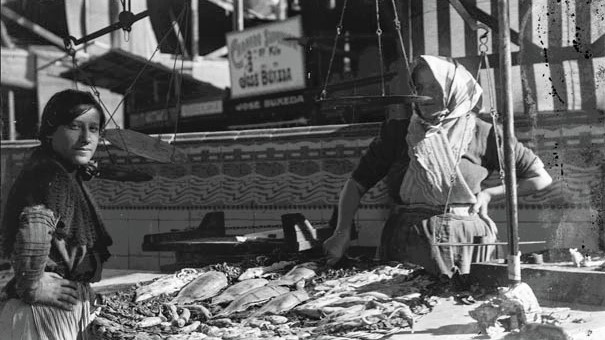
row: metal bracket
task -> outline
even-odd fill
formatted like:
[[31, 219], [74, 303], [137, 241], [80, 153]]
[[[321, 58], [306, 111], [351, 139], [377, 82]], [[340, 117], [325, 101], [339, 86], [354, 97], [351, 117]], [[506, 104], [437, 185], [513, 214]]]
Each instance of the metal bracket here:
[[97, 31], [78, 39], [72, 36], [65, 38], [65, 44], [67, 49], [68, 44], [78, 45], [89, 41], [114, 31], [118, 29], [122, 29], [128, 32], [131, 30], [131, 26], [136, 22], [148, 16], [150, 11], [146, 10], [136, 15], [129, 11], [123, 11], [119, 13], [119, 21]]

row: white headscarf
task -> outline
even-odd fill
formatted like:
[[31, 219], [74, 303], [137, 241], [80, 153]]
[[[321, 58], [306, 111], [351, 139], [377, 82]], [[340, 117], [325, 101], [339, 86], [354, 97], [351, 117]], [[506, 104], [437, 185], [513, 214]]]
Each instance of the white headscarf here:
[[[452, 59], [441, 57], [423, 55], [418, 57], [414, 65], [414, 69], [421, 65], [427, 65], [443, 90], [444, 110], [442, 118], [437, 125], [429, 125], [416, 114], [412, 116], [406, 139], [410, 158], [410, 165], [404, 179], [400, 192], [404, 202], [419, 203], [447, 204], [449, 193], [454, 193], [449, 202], [464, 203], [473, 203], [475, 197], [465, 183], [458, 167], [459, 158], [466, 152], [474, 134], [476, 122], [474, 112], [478, 112], [482, 104], [482, 89], [472, 75], [461, 65]], [[453, 177], [456, 183], [451, 183]]]
[[423, 65], [428, 66], [437, 81], [441, 86], [444, 94], [443, 98], [444, 102], [444, 106], [448, 110], [443, 120], [447, 120], [459, 118], [471, 111], [478, 112], [482, 103], [482, 90], [479, 84], [466, 68], [454, 60], [449, 58], [425, 55], [420, 55], [415, 62], [413, 68]]

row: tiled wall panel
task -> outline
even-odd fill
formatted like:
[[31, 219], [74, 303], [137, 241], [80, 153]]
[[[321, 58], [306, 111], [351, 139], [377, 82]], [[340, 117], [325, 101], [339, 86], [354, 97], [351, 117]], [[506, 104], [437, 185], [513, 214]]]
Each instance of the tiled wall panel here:
[[[189, 158], [182, 164], [163, 164], [142, 160], [135, 167], [152, 175], [153, 179], [146, 182], [125, 182], [97, 179], [88, 183], [100, 206], [108, 229], [115, 241], [110, 251], [114, 254], [107, 266], [111, 268], [154, 269], [174, 261], [174, 254], [167, 252], [143, 252], [141, 246], [145, 234], [198, 227], [207, 212], [224, 211], [227, 234], [234, 235], [267, 230], [281, 226], [281, 215], [289, 213], [302, 213], [313, 223], [325, 223], [330, 219], [342, 187], [373, 136], [378, 133], [379, 124], [361, 124], [310, 128], [295, 128], [289, 129], [187, 134], [179, 135], [177, 145]], [[605, 128], [592, 124], [576, 123], [579, 115], [586, 121], [596, 120], [590, 113], [579, 113], [573, 117], [542, 121], [543, 125], [535, 130], [520, 122], [517, 136], [539, 154], [556, 183], [540, 194], [519, 198], [519, 223], [521, 240], [545, 240], [546, 244], [521, 247], [524, 252], [547, 248], [574, 247], [590, 249], [603, 249], [603, 204], [602, 200], [605, 152], [603, 136]], [[360, 238], [352, 244], [364, 246], [377, 246], [390, 203], [384, 183], [380, 182], [363, 197], [361, 207], [355, 219]], [[18, 172], [28, 152], [21, 144], [2, 143], [2, 191], [4, 200], [8, 187]], [[501, 199], [491, 202], [490, 214], [500, 228], [500, 240], [507, 241], [505, 201]], [[110, 146], [109, 151], [113, 159], [128, 166], [133, 157]], [[102, 162], [109, 162], [109, 154], [100, 149], [96, 156]], [[495, 185], [499, 180], [494, 175], [485, 185]]]

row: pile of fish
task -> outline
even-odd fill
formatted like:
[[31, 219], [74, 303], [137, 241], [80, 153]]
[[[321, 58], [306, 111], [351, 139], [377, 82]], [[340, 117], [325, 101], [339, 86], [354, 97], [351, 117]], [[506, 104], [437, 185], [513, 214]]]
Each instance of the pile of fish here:
[[322, 267], [316, 262], [279, 261], [267, 266], [252, 267], [245, 270], [227, 265], [183, 269], [173, 274], [161, 277], [152, 282], [108, 295], [93, 322], [93, 333], [104, 339], [294, 339], [335, 339], [339, 337], [351, 339], [376, 339], [399, 332], [412, 332], [416, 319], [431, 310], [431, 302], [427, 287], [435, 283], [428, 277], [418, 274], [416, 268], [407, 268], [402, 265], [382, 265], [366, 269], [337, 270]]

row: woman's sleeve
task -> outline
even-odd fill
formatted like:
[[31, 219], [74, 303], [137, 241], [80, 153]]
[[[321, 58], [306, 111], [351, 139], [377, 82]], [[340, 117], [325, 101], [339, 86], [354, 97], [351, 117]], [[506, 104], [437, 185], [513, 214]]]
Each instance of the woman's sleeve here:
[[[544, 167], [544, 165], [538, 156], [530, 149], [514, 138], [512, 141], [514, 148], [515, 156], [516, 172], [517, 178], [527, 178], [532, 177], [536, 170]], [[498, 126], [497, 132], [499, 136], [500, 146], [499, 151], [496, 145], [496, 140], [493, 127], [490, 131], [488, 138], [486, 152], [487, 168], [491, 171], [499, 171], [498, 151], [503, 163], [504, 161], [503, 134], [501, 126]]]
[[[29, 167], [21, 172], [11, 189], [9, 195], [5, 209], [2, 226], [2, 239], [4, 256], [9, 256], [14, 249], [16, 236], [19, 229], [19, 217], [23, 211], [35, 206], [42, 206], [50, 210], [58, 217], [65, 212], [60, 209], [61, 206], [67, 206], [66, 201], [67, 195], [59, 195], [56, 189], [62, 185], [56, 183], [61, 174], [51, 165], [44, 163]], [[64, 185], [62, 192], [66, 192]]]
[[358, 164], [353, 172], [351, 177], [365, 188], [370, 189], [387, 174], [391, 166], [394, 162], [396, 158], [397, 152], [403, 146], [404, 140], [401, 130], [405, 131], [400, 121], [394, 120], [390, 120], [382, 123], [379, 136], [374, 138], [360, 159]]

